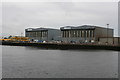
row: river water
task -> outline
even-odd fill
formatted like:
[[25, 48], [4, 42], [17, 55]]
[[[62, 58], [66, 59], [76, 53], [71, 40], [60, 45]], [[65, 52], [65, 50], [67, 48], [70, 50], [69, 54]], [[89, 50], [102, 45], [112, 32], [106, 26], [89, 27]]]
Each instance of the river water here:
[[118, 74], [118, 53], [117, 51], [101, 50], [62, 50], [44, 49], [36, 48], [32, 47], [16, 46], [2, 46], [2, 77], [5, 78], [117, 78]]

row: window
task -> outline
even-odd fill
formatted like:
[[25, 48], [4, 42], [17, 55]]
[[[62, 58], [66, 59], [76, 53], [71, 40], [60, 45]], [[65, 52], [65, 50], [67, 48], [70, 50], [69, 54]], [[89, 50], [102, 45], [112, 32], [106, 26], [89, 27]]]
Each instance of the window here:
[[87, 36], [90, 37], [90, 29], [88, 32], [89, 35]]
[[45, 37], [47, 37], [47, 31], [45, 31]]
[[94, 31], [92, 30], [91, 32], [92, 36], [90, 37], [94, 37]]
[[81, 37], [81, 29], [79, 32], [79, 37]]
[[84, 31], [82, 31], [82, 37], [84, 37]]
[[66, 37], [66, 31], [64, 31], [64, 37]]
[[74, 30], [73, 32], [73, 36], [74, 38], [76, 34]]
[[41, 32], [38, 32], [38, 36], [41, 37]]
[[93, 31], [93, 38], [94, 36], [94, 29]]
[[62, 37], [64, 37], [64, 31], [62, 31]]
[[86, 29], [86, 37], [88, 37], [88, 34]]
[[69, 37], [69, 33], [70, 32], [66, 31], [66, 37]]
[[92, 36], [92, 31], [90, 29], [90, 39]]
[[71, 37], [70, 34], [70, 30], [69, 33], [69, 37]]
[[71, 31], [71, 37], [75, 36], [74, 35], [74, 33], [72, 29]]

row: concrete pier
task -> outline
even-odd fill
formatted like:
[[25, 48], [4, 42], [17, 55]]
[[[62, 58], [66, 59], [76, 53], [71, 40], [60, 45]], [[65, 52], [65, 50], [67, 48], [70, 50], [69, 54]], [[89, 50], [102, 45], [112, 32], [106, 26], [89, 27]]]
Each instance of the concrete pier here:
[[12, 42], [4, 42], [3, 40], [2, 45], [20, 46], [30, 46], [42, 48], [55, 49], [61, 49], [66, 50], [73, 49], [78, 50], [82, 49], [80, 50], [85, 49], [90, 50], [88, 49], [94, 50], [98, 50], [96, 49], [100, 50], [98, 49], [105, 50], [113, 50], [120, 51], [120, 45], [104, 45], [90, 44], [75, 44], [61, 43], [27, 43], [23, 42], [25, 43], [20, 42], [22, 43]]

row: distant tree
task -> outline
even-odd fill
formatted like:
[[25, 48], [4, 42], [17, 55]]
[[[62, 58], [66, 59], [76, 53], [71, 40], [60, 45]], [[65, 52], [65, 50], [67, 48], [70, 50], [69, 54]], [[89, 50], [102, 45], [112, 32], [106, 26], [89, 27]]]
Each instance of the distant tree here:
[[7, 39], [7, 37], [4, 37], [4, 39]]
[[12, 36], [11, 35], [7, 38], [11, 38]]

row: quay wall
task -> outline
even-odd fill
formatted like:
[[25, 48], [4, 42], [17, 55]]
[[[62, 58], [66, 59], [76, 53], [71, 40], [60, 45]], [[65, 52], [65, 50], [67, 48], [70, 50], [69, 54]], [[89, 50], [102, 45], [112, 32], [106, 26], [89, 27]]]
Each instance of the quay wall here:
[[113, 50], [120, 51], [120, 45], [113, 46], [111, 45], [96, 45], [82, 44], [67, 44], [63, 43], [65, 44], [59, 43], [22, 43], [8, 42], [2, 42], [2, 45], [18, 46], [30, 46], [42, 48], [51, 49], [56, 49], [69, 50], [73, 49], [80, 50], [85, 49], [90, 50], [88, 49], [95, 50], [100, 50], [98, 49], [105, 50]]

